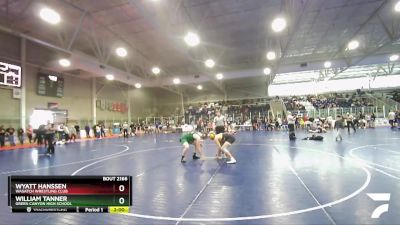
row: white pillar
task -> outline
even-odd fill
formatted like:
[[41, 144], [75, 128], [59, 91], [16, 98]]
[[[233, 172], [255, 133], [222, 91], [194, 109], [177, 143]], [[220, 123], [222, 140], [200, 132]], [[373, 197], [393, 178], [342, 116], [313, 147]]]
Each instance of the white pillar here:
[[182, 112], [182, 116], [186, 115], [185, 114], [184, 105], [184, 100], [183, 95], [184, 94], [180, 93], [181, 97], [181, 102]]
[[131, 118], [131, 108], [130, 93], [130, 88], [128, 85], [127, 100], [127, 105], [128, 109], [127, 114], [128, 112], [128, 119], [130, 125], [132, 123]]
[[96, 124], [97, 123], [97, 119], [96, 114], [97, 114], [96, 109], [97, 90], [96, 85], [96, 79], [94, 76], [92, 79], [92, 125]]
[[386, 111], [385, 106], [384, 104], [382, 108], [383, 108], [383, 117], [386, 118], [386, 114], [385, 109]]
[[26, 126], [26, 118], [27, 120], [26, 113], [26, 40], [25, 38], [21, 38], [21, 78], [22, 76], [21, 84], [22, 82], [21, 89], [20, 108], [20, 127], [25, 130]]

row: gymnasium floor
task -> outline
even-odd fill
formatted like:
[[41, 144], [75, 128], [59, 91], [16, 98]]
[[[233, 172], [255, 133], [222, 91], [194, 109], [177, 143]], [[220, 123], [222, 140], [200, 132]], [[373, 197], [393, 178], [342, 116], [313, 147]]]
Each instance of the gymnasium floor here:
[[[215, 145], [208, 139], [204, 148], [208, 158], [204, 161], [189, 161], [185, 164], [180, 163], [181, 146], [178, 141], [179, 134], [148, 135], [129, 139], [128, 143], [120, 139], [113, 139], [90, 141], [57, 147], [54, 157], [43, 156], [44, 149], [31, 149], [7, 151], [0, 152], [0, 224], [178, 224], [347, 224], [400, 224], [400, 152], [399, 148], [400, 130], [393, 131], [388, 128], [378, 128], [374, 130], [358, 130], [356, 134], [349, 135], [344, 131], [344, 142], [334, 142], [334, 133], [327, 133], [323, 142], [297, 140], [290, 143], [286, 132], [242, 132], [237, 134], [237, 140], [231, 148], [238, 161], [237, 165], [228, 165], [211, 157], [215, 154]], [[11, 214], [7, 204], [7, 175], [133, 175], [133, 204], [130, 215], [100, 214]], [[389, 210], [377, 219], [371, 219], [372, 212], [379, 206], [388, 202], [375, 202], [366, 193], [390, 193]], [[297, 138], [305, 137], [305, 133], [297, 132]]]

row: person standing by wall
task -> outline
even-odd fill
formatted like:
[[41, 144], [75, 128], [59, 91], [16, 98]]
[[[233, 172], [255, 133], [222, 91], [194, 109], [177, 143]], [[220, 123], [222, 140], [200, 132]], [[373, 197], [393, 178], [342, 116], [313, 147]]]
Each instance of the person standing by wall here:
[[396, 115], [394, 111], [392, 110], [390, 110], [389, 114], [388, 112], [388, 116], [389, 124], [390, 124], [392, 129], [395, 128], [395, 121]]
[[90, 138], [90, 129], [89, 125], [87, 125], [85, 126], [86, 138]]
[[130, 135], [132, 136], [136, 136], [136, 129], [134, 124], [133, 121], [130, 125]]
[[21, 145], [24, 144], [24, 132], [23, 128], [19, 128], [17, 131], [17, 136], [19, 141]]
[[76, 138], [80, 139], [81, 138], [80, 133], [80, 127], [77, 123], [74, 127], [76, 131]]
[[33, 133], [33, 129], [31, 125], [30, 124], [26, 130], [27, 137], [29, 141], [30, 145], [32, 143]]
[[54, 154], [55, 150], [54, 143], [54, 139], [56, 130], [53, 124], [48, 123], [46, 127], [45, 128], [45, 138], [47, 145], [47, 150], [46, 154], [50, 155]]
[[104, 123], [101, 123], [100, 126], [100, 132], [101, 134], [99, 135], [103, 138], [106, 137], [105, 128], [105, 127]]
[[9, 141], [11, 146], [15, 146], [16, 145], [14, 140], [14, 136], [15, 130], [11, 125], [10, 127], [6, 129], [6, 133], [8, 134], [8, 141]]
[[63, 126], [63, 130], [64, 136], [63, 134], [65, 141], [66, 144], [69, 140], [70, 138], [70, 131], [67, 125], [65, 125]]
[[288, 112], [287, 119], [288, 126], [289, 132], [289, 138], [290, 140], [294, 140], [296, 139], [295, 132], [295, 118], [293, 117], [291, 112]]
[[395, 127], [396, 119], [396, 113], [392, 111], [394, 110], [390, 110], [389, 115], [388, 113], [388, 118], [390, 126], [390, 128], [394, 129], [393, 128]]
[[218, 109], [216, 112], [216, 117], [215, 115], [213, 123], [214, 129], [216, 134], [223, 133], [225, 132], [226, 123], [226, 119], [225, 116], [221, 115], [221, 113]]
[[335, 128], [337, 132], [336, 133], [336, 137], [335, 139], [337, 142], [339, 138], [341, 142], [342, 141], [341, 130], [342, 129], [344, 128], [344, 123], [343, 118], [339, 115], [338, 114], [334, 125], [334, 130]]
[[354, 119], [353, 115], [349, 113], [348, 112], [346, 116], [346, 120], [348, 131], [349, 134], [350, 132], [350, 125], [353, 129], [355, 133], [356, 131], [356, 129], [353, 121]]
[[122, 127], [123, 129], [123, 134], [124, 138], [128, 138], [129, 136], [129, 131], [128, 133], [129, 127], [129, 126], [127, 122], [124, 122]]
[[4, 125], [0, 125], [0, 147], [4, 147], [5, 145], [5, 140], [6, 132], [3, 126]]
[[369, 127], [374, 128], [375, 128], [375, 123], [376, 117], [374, 113], [372, 113], [371, 116], [371, 126]]
[[69, 130], [70, 134], [70, 136], [69, 140], [75, 142], [76, 142], [77, 134], [76, 128], [75, 127], [71, 125]]
[[398, 129], [400, 129], [400, 110], [397, 110], [395, 119], [396, 119]]

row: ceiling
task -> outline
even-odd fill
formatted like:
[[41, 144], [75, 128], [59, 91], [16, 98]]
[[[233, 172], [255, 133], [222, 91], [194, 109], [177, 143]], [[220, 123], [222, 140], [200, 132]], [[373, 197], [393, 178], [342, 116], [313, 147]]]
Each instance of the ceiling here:
[[[259, 69], [258, 78], [235, 77], [236, 81], [225, 82], [234, 86], [246, 83], [266, 85], [259, 80], [262, 76], [262, 68], [268, 66], [278, 73], [283, 67], [305, 63], [341, 60], [346, 60], [345, 68], [355, 66], [366, 57], [377, 54], [400, 53], [399, 35], [400, 31], [400, 13], [396, 13], [392, 8], [397, 1], [382, 0], [225, 0], [5, 0], [0, 0], [0, 22], [2, 26], [72, 52], [80, 52], [95, 58], [100, 63], [146, 80], [155, 79], [150, 69], [157, 64], [162, 70], [161, 76], [166, 79], [171, 76], [192, 76], [198, 74], [209, 77], [210, 83], [223, 90], [225, 86], [213, 80], [216, 73], [221, 72], [229, 76], [230, 72]], [[39, 8], [48, 6], [60, 13], [62, 20], [61, 24], [54, 26], [46, 23], [38, 17]], [[194, 48], [187, 47], [183, 41], [183, 36], [189, 29], [198, 33], [201, 39], [201, 44]], [[274, 33], [270, 27], [271, 20], [280, 15], [288, 19], [288, 27], [281, 33]], [[360, 48], [354, 51], [345, 51], [347, 43], [354, 38], [360, 41]], [[121, 59], [114, 54], [115, 47], [124, 46], [128, 51], [128, 57]], [[265, 55], [268, 50], [278, 51], [278, 60], [267, 62]], [[212, 69], [205, 68], [203, 61], [210, 57], [216, 61], [216, 66]], [[305, 77], [316, 70], [303, 73]], [[169, 85], [163, 81], [158, 85]], [[347, 73], [340, 73], [341, 78]], [[355, 57], [360, 60], [351, 61]], [[271, 81], [276, 77], [272, 76]]]

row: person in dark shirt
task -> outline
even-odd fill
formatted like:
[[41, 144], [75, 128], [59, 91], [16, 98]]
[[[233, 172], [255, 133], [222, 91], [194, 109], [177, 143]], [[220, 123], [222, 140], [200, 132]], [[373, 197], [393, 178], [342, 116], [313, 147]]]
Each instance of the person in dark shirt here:
[[335, 140], [338, 141], [340, 138], [340, 141], [342, 141], [341, 130], [342, 129], [344, 128], [344, 121], [342, 116], [338, 115], [337, 116], [334, 126], [334, 130], [335, 128], [337, 132], [336, 131], [336, 136]]
[[26, 130], [26, 132], [30, 145], [32, 143], [33, 131], [33, 129], [31, 125], [30, 124]]
[[20, 127], [17, 131], [17, 136], [20, 143], [21, 144], [25, 143], [24, 142], [24, 130], [21, 128]]
[[371, 118], [371, 128], [375, 128], [375, 123], [376, 117], [374, 113], [372, 113]]
[[43, 145], [44, 141], [45, 131], [45, 125], [41, 124], [43, 125], [40, 125], [37, 131], [37, 135], [36, 133], [37, 137], [35, 138], [37, 138], [37, 142], [39, 145]]
[[45, 128], [45, 137], [47, 144], [47, 150], [46, 154], [49, 155], [50, 155], [54, 154], [55, 150], [54, 143], [56, 130], [54, 126], [54, 124], [48, 124]]
[[100, 136], [102, 137], [106, 137], [105, 128], [105, 126], [103, 122], [100, 126]]
[[136, 129], [134, 123], [131, 123], [130, 128], [130, 130], [131, 136], [135, 136], [136, 134]]
[[0, 125], [0, 147], [4, 147], [5, 145], [5, 138], [6, 132], [3, 126], [4, 125]]
[[9, 129], [8, 127], [6, 131], [8, 134], [8, 139], [10, 143], [11, 146], [15, 146], [14, 136], [15, 130], [13, 127], [9, 127]]
[[322, 141], [323, 139], [323, 137], [322, 136], [318, 136], [314, 134], [310, 137], [306, 137], [301, 140], [309, 140]]
[[85, 126], [86, 138], [90, 138], [89, 132], [90, 134], [90, 129], [89, 125], [87, 125]]
[[79, 140], [80, 138], [80, 127], [78, 124], [74, 126], [74, 127], [76, 131], [76, 136]]

